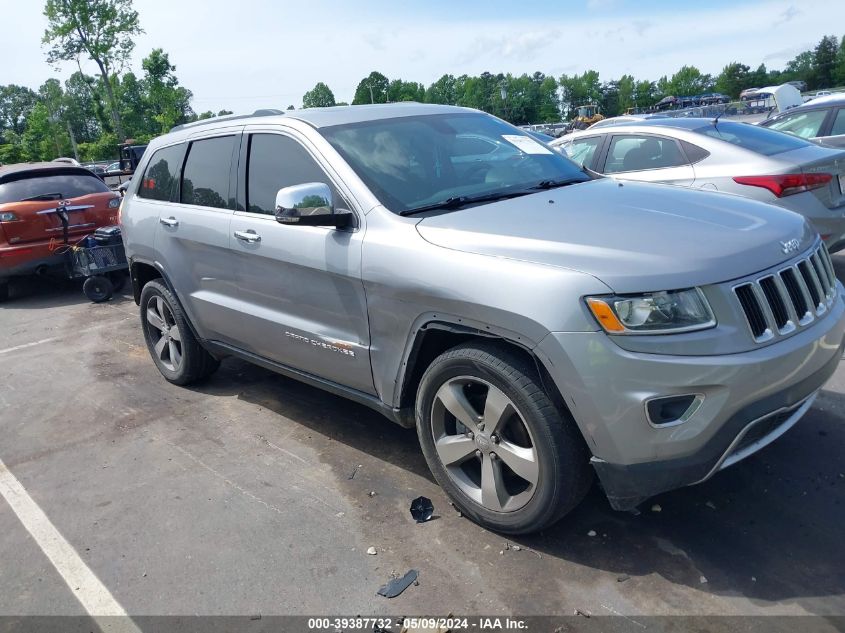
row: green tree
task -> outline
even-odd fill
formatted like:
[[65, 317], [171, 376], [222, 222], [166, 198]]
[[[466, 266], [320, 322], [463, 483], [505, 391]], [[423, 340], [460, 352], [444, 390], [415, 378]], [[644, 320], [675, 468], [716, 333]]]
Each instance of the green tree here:
[[812, 51], [804, 51], [788, 62], [784, 76], [785, 81], [802, 80], [807, 82], [808, 89], [812, 89], [816, 87], [814, 73], [814, 55]]
[[133, 9], [131, 0], [47, 0], [44, 13], [49, 23], [43, 37], [43, 43], [51, 45], [47, 57], [49, 63], [54, 64], [61, 61], [78, 61], [84, 54], [97, 65], [108, 96], [116, 132], [122, 139], [124, 135], [118, 107], [110, 79], [113, 73], [120, 71], [127, 62], [134, 47], [133, 36], [142, 33], [138, 20], [138, 13]]
[[189, 103], [193, 93], [180, 85], [174, 73], [176, 67], [170, 64], [169, 57], [161, 48], [153, 50], [148, 57], [142, 61], [142, 67], [145, 73], [143, 84], [146, 89], [146, 104], [148, 116], [152, 119], [151, 131], [157, 134], [166, 132], [175, 125], [186, 121], [193, 113]]
[[389, 81], [384, 75], [374, 70], [365, 78], [360, 81], [356, 89], [353, 100], [353, 105], [376, 103], [388, 103], [388, 93]]
[[834, 86], [834, 77], [837, 66], [837, 55], [839, 51], [839, 42], [835, 36], [824, 36], [815, 48], [813, 52], [813, 76], [817, 88], [828, 88]]
[[576, 107], [590, 103], [598, 103], [602, 98], [602, 86], [599, 73], [593, 70], [589, 70], [580, 75], [574, 75], [570, 77], [566, 75], [561, 76], [559, 81], [562, 93], [561, 103], [564, 114], [570, 117], [576, 116]]
[[455, 77], [450, 74], [445, 74], [429, 86], [425, 94], [425, 102], [427, 103], [451, 105], [455, 105], [458, 100], [457, 86], [458, 84]]
[[617, 81], [618, 101], [619, 112], [623, 113], [636, 106], [635, 98], [636, 81], [632, 75], [624, 75]]
[[395, 79], [388, 84], [388, 102], [395, 102], [412, 101], [423, 102], [425, 99], [425, 88], [421, 83], [406, 81], [399, 79]]
[[64, 90], [64, 101], [63, 114], [73, 133], [77, 142], [91, 142], [97, 139], [102, 131], [95, 105], [97, 98], [95, 90], [96, 80], [78, 71], [65, 81]]
[[676, 96], [684, 96], [700, 94], [711, 90], [713, 86], [713, 81], [711, 76], [702, 74], [699, 69], [693, 66], [683, 66], [669, 81], [669, 94]]
[[751, 87], [750, 70], [750, 66], [736, 62], [732, 62], [724, 67], [721, 73], [717, 76], [715, 84], [715, 89], [720, 93], [728, 95], [734, 99], [738, 99], [740, 92], [746, 88]]
[[834, 77], [833, 77], [835, 85], [840, 86], [845, 85], [845, 35], [843, 35], [838, 49], [836, 61], [836, 67], [834, 71]]
[[333, 93], [329, 87], [323, 82], [318, 82], [313, 88], [304, 94], [302, 100], [303, 108], [326, 107], [335, 106], [335, 98]]
[[217, 114], [218, 117], [223, 116], [232, 115], [233, 111], [222, 109]]
[[8, 130], [19, 135], [25, 130], [27, 117], [37, 102], [38, 97], [34, 91], [27, 87], [12, 84], [0, 87], [0, 137], [5, 137]]

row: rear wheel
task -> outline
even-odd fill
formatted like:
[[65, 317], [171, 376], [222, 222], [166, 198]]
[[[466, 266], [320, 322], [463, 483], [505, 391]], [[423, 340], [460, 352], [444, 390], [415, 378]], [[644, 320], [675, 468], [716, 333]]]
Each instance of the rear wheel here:
[[435, 478], [464, 514], [486, 527], [503, 533], [516, 534], [537, 531], [555, 522], [579, 503], [588, 491], [592, 478], [587, 450], [573, 420], [560, 412], [543, 390], [535, 367], [526, 359], [504, 346], [486, 343], [474, 343], [457, 347], [436, 358], [425, 372], [419, 387], [417, 401], [417, 429], [424, 454]]
[[146, 343], [152, 358], [161, 373], [169, 382], [180, 385], [186, 385], [201, 381], [215, 372], [219, 366], [219, 361], [214, 358], [202, 347], [194, 336], [178, 303], [166, 285], [158, 279], [147, 283], [143, 288], [140, 299], [140, 314]]
[[99, 303], [107, 301], [113, 296], [113, 286], [109, 278], [101, 275], [95, 275], [85, 279], [83, 286], [83, 292], [89, 300], [95, 303]]

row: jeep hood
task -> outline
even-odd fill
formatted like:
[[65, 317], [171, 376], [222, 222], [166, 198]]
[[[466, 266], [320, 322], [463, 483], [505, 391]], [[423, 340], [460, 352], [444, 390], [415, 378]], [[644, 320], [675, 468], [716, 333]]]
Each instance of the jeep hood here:
[[[417, 230], [424, 239], [437, 246], [483, 255], [510, 258], [582, 271], [600, 279], [618, 293], [666, 290], [728, 281], [774, 266], [811, 247], [817, 235], [803, 217], [775, 206], [736, 196], [664, 185], [620, 182], [607, 178], [427, 217], [418, 222]], [[785, 253], [784, 241], [797, 240], [798, 248]]]

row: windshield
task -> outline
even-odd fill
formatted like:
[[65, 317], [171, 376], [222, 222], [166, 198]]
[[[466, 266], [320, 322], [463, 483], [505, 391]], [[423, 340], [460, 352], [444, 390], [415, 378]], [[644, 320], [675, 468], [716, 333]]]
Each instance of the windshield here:
[[451, 199], [483, 197], [529, 189], [543, 182], [585, 181], [591, 179], [568, 159], [513, 126], [482, 113], [457, 113], [396, 118], [326, 127], [319, 130], [350, 165], [381, 202], [392, 211], [399, 213], [438, 204]]
[[720, 121], [715, 125], [711, 123], [694, 130], [694, 132], [724, 141], [760, 154], [769, 156], [810, 146], [810, 143], [796, 137], [762, 127], [743, 123], [727, 122]]

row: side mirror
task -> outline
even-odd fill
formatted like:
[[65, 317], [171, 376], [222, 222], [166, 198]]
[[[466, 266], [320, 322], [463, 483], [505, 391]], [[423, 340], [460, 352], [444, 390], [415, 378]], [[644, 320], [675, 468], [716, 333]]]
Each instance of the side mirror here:
[[277, 222], [283, 224], [309, 226], [328, 226], [338, 228], [346, 228], [352, 224], [352, 213], [348, 211], [335, 211], [331, 189], [326, 184], [314, 182], [291, 186], [280, 189], [277, 193], [275, 215]]

